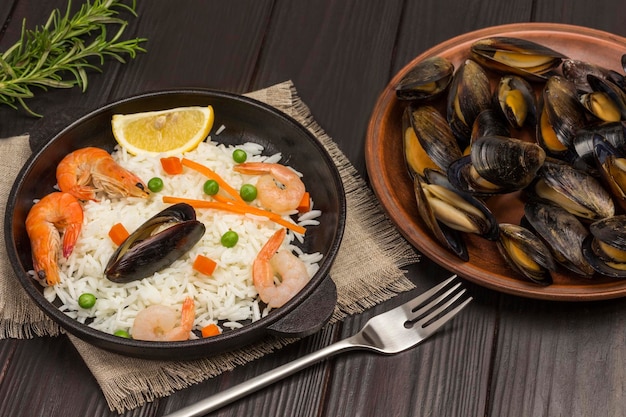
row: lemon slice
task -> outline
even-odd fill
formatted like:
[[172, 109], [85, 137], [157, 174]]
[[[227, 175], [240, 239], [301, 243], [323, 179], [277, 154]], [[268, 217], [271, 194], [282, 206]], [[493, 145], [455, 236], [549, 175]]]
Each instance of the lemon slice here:
[[112, 118], [112, 131], [116, 141], [130, 153], [135, 155], [142, 154], [154, 155], [159, 154], [180, 154], [195, 149], [208, 135], [213, 125], [214, 119], [214, 111], [211, 105], [204, 107], [195, 106], [187, 107], [182, 107], [159, 111], [144, 112], [131, 114], [115, 114]]

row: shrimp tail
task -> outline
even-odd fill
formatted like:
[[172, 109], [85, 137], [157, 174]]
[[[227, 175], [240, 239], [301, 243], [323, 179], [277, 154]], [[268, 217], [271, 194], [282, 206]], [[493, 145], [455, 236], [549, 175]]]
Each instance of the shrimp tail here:
[[181, 327], [188, 332], [192, 330], [195, 317], [194, 299], [191, 297], [186, 297], [184, 301], [182, 306], [181, 319]]
[[32, 242], [33, 249], [32, 261], [33, 259], [33, 268], [37, 275], [41, 279], [45, 279], [48, 285], [54, 285], [60, 282], [59, 270], [57, 262], [60, 253], [61, 241], [60, 235], [56, 229], [52, 228], [46, 238], [42, 236]]

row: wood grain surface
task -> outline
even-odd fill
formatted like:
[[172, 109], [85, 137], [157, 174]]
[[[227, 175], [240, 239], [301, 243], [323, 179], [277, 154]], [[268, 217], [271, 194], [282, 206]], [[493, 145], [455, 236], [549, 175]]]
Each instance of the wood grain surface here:
[[[504, 2], [493, 0], [347, 1], [317, 0], [310, 1], [264, 0], [213, 1], [191, 0], [138, 0], [138, 18], [131, 19], [127, 35], [146, 37], [148, 52], [124, 65], [107, 61], [101, 74], [91, 73], [87, 93], [76, 89], [42, 92], [28, 104], [51, 119], [73, 110], [91, 109], [133, 93], [176, 87], [206, 87], [241, 93], [291, 79], [314, 116], [366, 179], [364, 138], [376, 100], [394, 74], [422, 52], [454, 36], [494, 25], [529, 22], [552, 22], [579, 25], [626, 36], [623, 4], [617, 0], [539, 2], [531, 0]], [[475, 301], [436, 337], [414, 349], [389, 357], [358, 353], [341, 356], [304, 371], [212, 414], [216, 416], [437, 416], [516, 417], [539, 416], [596, 416], [619, 417], [625, 415], [626, 300], [622, 299], [576, 303], [536, 300], [504, 294], [467, 282]], [[118, 416], [109, 410], [97, 384], [66, 337], [0, 341], [0, 416], [23, 417]], [[356, 332], [369, 316], [398, 304], [412, 294], [404, 294], [361, 315], [350, 318], [286, 348], [220, 376], [122, 414], [126, 416], [159, 417]], [[67, 0], [5, 0], [0, 3], [0, 51], [6, 50], [19, 36], [24, 17], [29, 27], [43, 24], [54, 7], [65, 9]], [[4, 106], [0, 110], [0, 138], [33, 131], [41, 121]], [[426, 259], [406, 270], [420, 291], [431, 286], [449, 273]]]

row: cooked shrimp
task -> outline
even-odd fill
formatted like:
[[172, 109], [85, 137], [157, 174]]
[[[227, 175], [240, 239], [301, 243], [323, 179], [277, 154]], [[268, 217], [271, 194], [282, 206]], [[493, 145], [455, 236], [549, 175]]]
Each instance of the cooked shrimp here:
[[[40, 278], [45, 278], [49, 285], [54, 285], [60, 282], [58, 260], [61, 253], [66, 257], [70, 255], [81, 231], [83, 219], [83, 211], [82, 207], [76, 198], [70, 194], [61, 192], [54, 192], [47, 195], [33, 205], [28, 214], [25, 223], [27, 233], [30, 239], [34, 270]], [[63, 232], [63, 238], [61, 242], [61, 232]]]
[[131, 333], [133, 339], [151, 341], [181, 341], [188, 340], [193, 326], [195, 317], [194, 300], [190, 297], [186, 297], [182, 306], [180, 325], [176, 326], [178, 313], [172, 308], [164, 305], [152, 305], [141, 311], [137, 315], [132, 326]]
[[[279, 229], [268, 241], [259, 252], [253, 263], [253, 268], [252, 272], [254, 285], [258, 292], [260, 299], [270, 307], [275, 308], [282, 306], [293, 297], [309, 282], [310, 278], [305, 265], [300, 259], [290, 252], [286, 250], [278, 251], [285, 237], [285, 229]], [[281, 282], [276, 286], [274, 278], [277, 273]]]
[[261, 175], [256, 185], [258, 193], [258, 199], [262, 206], [269, 210], [279, 213], [284, 213], [296, 210], [306, 190], [304, 184], [296, 172], [284, 165], [272, 163], [252, 162], [236, 165], [234, 169], [238, 172], [246, 174], [257, 175]]
[[148, 188], [139, 177], [120, 166], [107, 151], [94, 147], [86, 147], [75, 151], [67, 155], [57, 166], [56, 175], [59, 188], [63, 191], [70, 193], [80, 200], [95, 200], [95, 193], [100, 190], [112, 197], [148, 197]]

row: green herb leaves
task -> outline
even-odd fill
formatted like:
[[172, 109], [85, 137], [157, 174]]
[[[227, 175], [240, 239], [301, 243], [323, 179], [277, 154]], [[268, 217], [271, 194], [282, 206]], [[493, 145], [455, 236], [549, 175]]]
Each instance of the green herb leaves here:
[[[45, 25], [31, 30], [26, 29], [26, 21], [23, 22], [20, 40], [0, 55], [0, 104], [6, 104], [16, 109], [20, 106], [32, 115], [39, 116], [26, 105], [25, 100], [34, 97], [33, 87], [38, 87], [44, 90], [51, 88], [70, 88], [78, 85], [85, 92], [88, 82], [87, 69], [101, 71], [98, 65], [102, 65], [106, 57], [113, 58], [123, 63], [126, 56], [134, 58], [138, 52], [146, 51], [139, 45], [147, 39], [141, 38], [121, 40], [122, 35], [128, 23], [117, 15], [125, 10], [136, 16], [134, 0], [131, 5], [124, 4], [119, 0], [99, 0], [87, 1], [76, 14], [70, 17], [71, 0], [64, 15], [57, 9], [53, 11]], [[106, 32], [110, 25], [118, 26], [117, 31], [111, 36]]]

